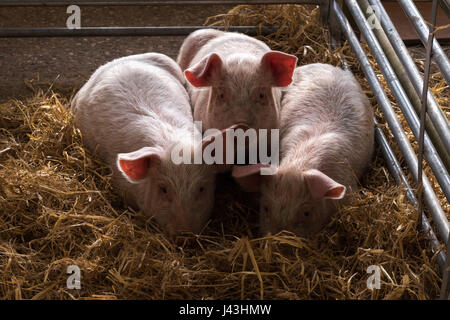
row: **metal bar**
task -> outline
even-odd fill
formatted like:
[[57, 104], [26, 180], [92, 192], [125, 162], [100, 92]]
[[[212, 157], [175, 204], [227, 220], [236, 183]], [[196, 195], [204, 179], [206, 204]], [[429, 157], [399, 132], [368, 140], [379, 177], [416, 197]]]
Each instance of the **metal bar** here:
[[[417, 8], [411, 0], [398, 0], [404, 11], [412, 23], [416, 30], [423, 44], [426, 45], [427, 40], [428, 36], [428, 29], [427, 25], [424, 20]], [[448, 58], [436, 39], [434, 39], [433, 44], [433, 58], [439, 67], [448, 85], [450, 85], [450, 63]]]
[[330, 2], [331, 0], [249, 0], [245, 1], [241, 0], [132, 0], [128, 1], [124, 0], [108, 0], [104, 1], [100, 0], [16, 0], [0, 0], [0, 7], [13, 7], [36, 6], [66, 6], [70, 5], [93, 6], [153, 6], [176, 5], [240, 5], [244, 4], [249, 5], [266, 4], [304, 4], [319, 5], [321, 17], [324, 24], [327, 24], [328, 20]]
[[[418, 115], [420, 112], [422, 103], [419, 96], [411, 82], [407, 73], [401, 61], [397, 55], [385, 32], [381, 27], [379, 20], [376, 14], [373, 14], [373, 11], [378, 12], [381, 10], [377, 8], [378, 4], [371, 7], [368, 0], [359, 0], [360, 8], [369, 15], [366, 19], [373, 19], [370, 24], [375, 27], [372, 29], [378, 40], [386, 56], [394, 70], [400, 82], [416, 112]], [[450, 156], [448, 152], [450, 149], [450, 132], [445, 118], [444, 139], [448, 138], [448, 145], [445, 145], [439, 135], [429, 117], [426, 116], [425, 128], [443, 163], [448, 172], [450, 169]]]
[[404, 188], [407, 193], [406, 194], [407, 200], [417, 206], [417, 200], [412, 189], [409, 184], [396, 157], [391, 148], [382, 130], [378, 125], [376, 118], [375, 119], [375, 137], [378, 144], [381, 148], [383, 156], [390, 171], [395, 180], [398, 185], [404, 185]]
[[[87, 27], [78, 29], [58, 28], [8, 28], [0, 29], [0, 37], [79, 37], [102, 36], [166, 36], [187, 35], [194, 31], [201, 29], [210, 28], [224, 30], [225, 28], [221, 26], [210, 27], [200, 26], [190, 26], [170, 27], [166, 26], [164, 27]], [[276, 27], [262, 27], [260, 28], [252, 26], [233, 26], [226, 29], [229, 31], [236, 31], [249, 34], [250, 35], [257, 35], [259, 30], [263, 34], [269, 34], [275, 32], [279, 29]]]
[[328, 0], [251, 0], [246, 1], [240, 0], [133, 0], [129, 1], [123, 0], [108, 0], [104, 1], [100, 0], [27, 0], [20, 0], [16, 1], [12, 0], [0, 0], [0, 6], [9, 6], [13, 7], [22, 6], [62, 6], [75, 5], [98, 6], [110, 6], [121, 5], [125, 6], [148, 5], [206, 5], [204, 4], [213, 5], [232, 5], [247, 4], [251, 5], [256, 4], [313, 4], [317, 5], [328, 4]]
[[[372, 5], [378, 7], [381, 21], [381, 25], [385, 31], [386, 35], [397, 54], [398, 57], [404, 65], [410, 79], [418, 95], [420, 95], [423, 87], [423, 82], [422, 77], [416, 65], [410, 55], [400, 36], [380, 1], [381, 0], [369, 0]], [[429, 89], [427, 94], [428, 104], [428, 108], [427, 113], [441, 139], [443, 144], [447, 150], [450, 150], [450, 135], [449, 122]]]
[[[396, 75], [383, 52], [360, 8], [355, 0], [345, 0], [348, 7], [372, 52], [373, 55], [401, 109], [415, 137], [419, 138], [419, 120], [408, 98], [400, 84]], [[432, 169], [439, 184], [448, 201], [450, 201], [450, 177], [447, 171], [435, 149], [427, 133], [424, 134], [425, 147], [424, 153], [431, 168]]]
[[450, 1], [448, 0], [439, 0], [439, 3], [442, 9], [449, 19], [450, 19]]
[[[42, 6], [65, 6], [72, 5], [97, 6], [149, 6], [172, 5], [234, 5], [245, 4], [249, 5], [264, 4], [304, 4], [319, 5], [322, 21], [325, 25], [328, 23], [330, 0], [250, 0], [246, 1], [240, 0], [133, 0], [129, 1], [123, 0], [108, 0], [104, 1], [100, 0], [24, 0], [20, 1], [8, 0], [0, 0], [0, 7]], [[41, 37], [54, 36], [58, 37], [73, 36], [158, 36], [186, 35], [191, 33], [182, 29], [175, 31], [174, 27], [155, 27], [154, 30], [150, 29], [122, 30], [116, 30], [106, 31], [106, 28], [82, 28], [87, 30], [76, 31], [72, 33], [59, 28], [23, 29], [7, 29], [2, 32], [3, 37]], [[258, 33], [248, 31], [249, 35], [255, 35]], [[233, 31], [241, 31], [237, 29]], [[197, 30], [193, 29], [191, 32]]]
[[[424, 76], [424, 81], [422, 95], [422, 106], [420, 112], [420, 129], [418, 142], [419, 146], [418, 155], [418, 176], [419, 182], [423, 181], [422, 180], [422, 171], [423, 157], [424, 145], [425, 123], [425, 118], [427, 107], [427, 94], [428, 90], [429, 78], [431, 59], [432, 47], [432, 43], [434, 39], [434, 32], [436, 20], [437, 10], [437, 0], [433, 0], [432, 7], [431, 21], [431, 25], [429, 28], [429, 34], [426, 49], [426, 56]], [[419, 183], [418, 191], [419, 199], [419, 211], [422, 212], [423, 200], [422, 202], [423, 195], [422, 184], [423, 183]]]
[[[413, 204], [416, 209], [418, 206], [418, 202], [410, 185], [401, 167], [384, 134], [382, 130], [378, 125], [378, 120], [374, 116], [375, 132], [375, 139], [382, 152], [385, 161], [389, 171], [393, 177], [397, 185], [403, 185], [403, 188], [406, 192], [406, 199]], [[433, 254], [437, 252], [437, 261], [441, 274], [444, 274], [445, 270], [446, 257], [444, 253], [441, 249], [441, 245], [429, 223], [429, 221], [422, 210], [420, 213], [420, 228], [427, 237], [430, 242], [430, 246]], [[351, 71], [348, 64], [343, 60], [341, 58], [342, 69]], [[338, 47], [338, 42], [333, 38], [331, 38], [331, 43], [333, 48]]]
[[[377, 126], [378, 124], [376, 119], [374, 119], [376, 125], [375, 128], [375, 137], [377, 142], [380, 147], [389, 170], [398, 185], [403, 185], [406, 192], [407, 199], [417, 208], [418, 206], [418, 202], [411, 187], [408, 182], [406, 177], [382, 130]], [[428, 237], [433, 255], [438, 251], [437, 260], [441, 273], [444, 275], [446, 258], [444, 253], [441, 249], [440, 243], [430, 225], [428, 220], [423, 211], [420, 211], [420, 228], [424, 234]]]
[[[367, 57], [367, 56], [353, 30], [338, 4], [334, 1], [333, 8], [333, 12], [336, 16], [343, 32], [348, 40], [360, 63], [360, 65], [370, 85], [379, 105], [382, 110], [392, 132], [415, 180], [417, 183], [417, 159], [413, 149], [401, 126], [385, 93]], [[449, 225], [445, 214], [442, 209], [438, 200], [426, 176], [423, 177], [424, 191], [424, 199], [430, 212], [442, 240], [446, 243], [449, 238]]]
[[329, 32], [330, 42], [334, 47], [342, 38], [341, 30], [337, 21], [335, 15], [332, 14], [331, 5], [332, 7], [332, 2], [337, 1], [338, 1], [339, 5], [342, 6], [343, 0], [332, 0], [334, 1], [330, 1], [328, 9], [328, 16], [327, 23]]

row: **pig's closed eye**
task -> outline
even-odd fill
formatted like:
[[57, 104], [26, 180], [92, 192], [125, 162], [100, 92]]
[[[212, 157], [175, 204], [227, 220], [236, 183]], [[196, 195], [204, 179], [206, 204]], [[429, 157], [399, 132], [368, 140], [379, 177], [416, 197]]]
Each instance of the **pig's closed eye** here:
[[167, 189], [166, 186], [162, 185], [160, 185], [159, 188], [159, 192], [164, 195], [168, 194], [167, 193]]

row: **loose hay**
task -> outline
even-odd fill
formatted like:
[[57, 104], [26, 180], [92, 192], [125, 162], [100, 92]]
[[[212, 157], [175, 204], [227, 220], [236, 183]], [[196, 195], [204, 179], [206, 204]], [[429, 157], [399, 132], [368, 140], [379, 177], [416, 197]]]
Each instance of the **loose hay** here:
[[[70, 100], [55, 93], [39, 91], [35, 96], [23, 102], [14, 100], [0, 105], [0, 299], [313, 299], [433, 299], [439, 296], [440, 278], [436, 262], [423, 235], [416, 230], [418, 213], [407, 201], [403, 190], [395, 185], [378, 150], [359, 193], [355, 194], [350, 205], [342, 210], [322, 232], [310, 239], [298, 238], [286, 232], [257, 239], [255, 199], [250, 195], [239, 192], [227, 176], [219, 176], [216, 211], [212, 220], [201, 235], [186, 235], [173, 239], [167, 238], [153, 221], [125, 206], [111, 188], [110, 181], [111, 170], [83, 147], [80, 133], [74, 126], [72, 115], [66, 109]], [[304, 6], [238, 6], [225, 15], [214, 17], [213, 22], [227, 25], [252, 24], [281, 24], [286, 28], [263, 39], [273, 48], [299, 55], [300, 63], [323, 62], [338, 65], [342, 56], [349, 62], [375, 107], [376, 103], [348, 45], [334, 52], [327, 45], [327, 31], [318, 24], [318, 9]], [[66, 270], [69, 265], [78, 265], [82, 273], [80, 290], [69, 290], [66, 285], [67, 277]], [[381, 289], [371, 291], [367, 287], [367, 268], [371, 265], [381, 266]], [[449, 101], [448, 89], [439, 74], [434, 74], [432, 88], [441, 101]], [[393, 147], [394, 142], [380, 112], [374, 109]], [[449, 208], [444, 196], [438, 192], [445, 211]], [[411, 140], [412, 135], [405, 126]]]

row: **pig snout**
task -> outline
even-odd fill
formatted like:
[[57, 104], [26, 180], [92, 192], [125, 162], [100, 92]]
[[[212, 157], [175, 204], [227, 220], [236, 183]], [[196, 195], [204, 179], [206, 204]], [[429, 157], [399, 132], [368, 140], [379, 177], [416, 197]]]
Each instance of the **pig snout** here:
[[179, 205], [181, 206], [177, 206], [174, 216], [167, 224], [167, 228], [169, 235], [173, 236], [178, 235], [182, 233], [192, 233], [196, 234], [200, 232], [203, 227], [203, 224], [199, 223], [193, 219], [193, 212], [192, 208], [188, 208], [187, 206], [183, 206]]
[[194, 231], [192, 230], [191, 229], [191, 225], [188, 220], [187, 216], [187, 212], [183, 211], [179, 211], [174, 218], [174, 220], [169, 222], [167, 226], [168, 233], [172, 236], [185, 232]]

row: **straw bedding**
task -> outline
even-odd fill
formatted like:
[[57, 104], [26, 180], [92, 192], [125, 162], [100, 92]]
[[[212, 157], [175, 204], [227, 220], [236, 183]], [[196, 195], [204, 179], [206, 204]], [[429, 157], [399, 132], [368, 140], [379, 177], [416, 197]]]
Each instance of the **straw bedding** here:
[[[254, 196], [239, 191], [226, 175], [219, 177], [215, 212], [211, 221], [201, 235], [184, 235], [172, 240], [163, 234], [154, 221], [125, 206], [110, 185], [111, 170], [83, 147], [80, 133], [74, 126], [73, 117], [67, 110], [70, 98], [49, 90], [39, 92], [25, 101], [12, 100], [0, 106], [0, 299], [314, 299], [432, 299], [438, 297], [441, 282], [437, 266], [424, 237], [417, 229], [418, 214], [412, 205], [407, 202], [404, 191], [393, 183], [379, 149], [363, 180], [361, 189], [320, 234], [308, 239], [300, 238], [286, 232], [262, 238], [257, 235], [257, 215]], [[345, 57], [371, 100], [377, 116], [391, 143], [395, 144], [348, 44], [335, 52], [326, 45], [328, 32], [320, 26], [318, 8], [299, 6], [239, 6], [224, 15], [214, 17], [206, 23], [233, 25], [282, 24], [283, 31], [261, 38], [273, 48], [296, 54], [300, 64], [323, 62], [338, 65], [340, 57]], [[437, 72], [432, 77], [432, 90], [437, 94], [441, 105], [449, 106], [449, 91]], [[67, 278], [66, 269], [71, 264], [81, 268], [81, 290], [69, 290], [66, 285]], [[370, 275], [366, 271], [371, 264], [381, 266], [381, 289], [372, 291], [367, 288], [366, 281]], [[445, 198], [436, 187], [444, 209], [450, 211]], [[409, 137], [414, 140], [408, 127], [404, 125]]]

